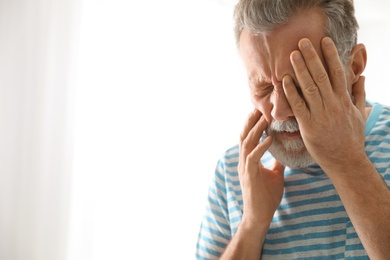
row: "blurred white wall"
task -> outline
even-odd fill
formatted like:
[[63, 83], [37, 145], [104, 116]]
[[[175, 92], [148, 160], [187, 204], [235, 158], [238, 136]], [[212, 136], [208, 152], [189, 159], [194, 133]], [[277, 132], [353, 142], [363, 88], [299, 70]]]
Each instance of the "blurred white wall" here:
[[359, 42], [364, 43], [367, 49], [368, 60], [366, 70], [364, 74], [366, 75], [366, 86], [367, 98], [370, 100], [380, 102], [384, 104], [390, 105], [390, 87], [386, 76], [390, 70], [390, 65], [388, 61], [390, 60], [390, 51], [389, 47], [390, 39], [390, 19], [388, 12], [390, 9], [390, 2], [385, 0], [375, 0], [369, 1], [359, 0], [355, 0], [356, 14], [360, 25], [359, 36]]
[[0, 0], [0, 150], [0, 260], [54, 260], [66, 259], [68, 236], [68, 231], [72, 137], [72, 68], [71, 64], [75, 64], [74, 46], [76, 41], [74, 23], [77, 23], [77, 2], [70, 0], [42, 0], [38, 1], [20, 0]]

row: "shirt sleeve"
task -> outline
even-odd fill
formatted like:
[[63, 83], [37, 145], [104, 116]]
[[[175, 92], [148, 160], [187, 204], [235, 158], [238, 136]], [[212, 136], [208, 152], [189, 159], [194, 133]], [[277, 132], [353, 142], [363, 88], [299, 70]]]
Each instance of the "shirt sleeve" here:
[[196, 250], [196, 259], [202, 260], [207, 259], [219, 259], [220, 255], [222, 254], [231, 238], [231, 231], [227, 204], [226, 181], [224, 171], [224, 165], [220, 159], [217, 165], [214, 176], [209, 189], [205, 213], [201, 223]]

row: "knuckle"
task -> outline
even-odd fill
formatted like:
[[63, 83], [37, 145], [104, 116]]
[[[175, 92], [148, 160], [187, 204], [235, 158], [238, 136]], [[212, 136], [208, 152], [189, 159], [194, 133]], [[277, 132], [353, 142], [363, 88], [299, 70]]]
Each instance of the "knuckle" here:
[[248, 163], [252, 163], [256, 160], [255, 159], [253, 154], [249, 154], [247, 157], [247, 161]]
[[305, 92], [310, 95], [312, 95], [318, 93], [318, 87], [313, 83], [311, 84], [310, 84], [305, 88]]
[[312, 51], [308, 53], [305, 55], [305, 60], [310, 61], [312, 61], [316, 59], [317, 57], [317, 55], [315, 51]]
[[332, 71], [332, 75], [336, 77], [343, 77], [345, 75], [344, 68], [340, 65], [336, 66]]
[[248, 139], [244, 139], [242, 142], [243, 149], [245, 149], [246, 151], [246, 149], [249, 145], [250, 141]]
[[239, 135], [241, 136], [239, 138], [240, 144], [244, 144], [243, 143], [245, 139], [245, 134], [243, 132]]
[[238, 171], [241, 176], [243, 172], [243, 167], [244, 167], [242, 162], [241, 161], [239, 162], [237, 168], [238, 166]]
[[328, 77], [327, 73], [323, 72], [319, 74], [316, 79], [316, 82], [320, 83], [324, 83], [327, 82], [328, 78]]
[[305, 105], [305, 101], [301, 98], [298, 98], [294, 100], [293, 103], [294, 108], [299, 111], [304, 109], [306, 104]]

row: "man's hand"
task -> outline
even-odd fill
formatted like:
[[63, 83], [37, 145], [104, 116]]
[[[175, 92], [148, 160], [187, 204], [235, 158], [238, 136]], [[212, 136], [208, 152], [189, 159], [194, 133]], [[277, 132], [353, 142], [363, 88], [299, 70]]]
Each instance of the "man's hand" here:
[[[365, 101], [364, 78], [360, 77], [353, 87], [353, 93], [348, 93], [348, 84], [345, 72], [334, 43], [328, 36], [322, 39], [321, 46], [327, 69], [324, 66], [318, 54], [309, 39], [302, 39], [298, 44], [299, 50], [292, 52], [290, 59], [294, 70], [297, 82], [302, 92], [302, 97], [298, 92], [291, 76], [287, 75], [283, 80], [284, 89], [289, 103], [299, 124], [302, 137], [309, 152], [315, 160], [324, 170], [328, 169], [337, 170], [362, 160], [365, 156], [364, 148], [365, 138]], [[354, 99], [352, 103], [352, 94]]]
[[259, 161], [265, 152], [272, 144], [272, 138], [268, 137], [262, 142], [259, 141], [263, 133], [267, 126], [267, 121], [256, 108], [249, 116], [240, 138], [240, 153], [238, 169], [242, 190], [244, 211], [242, 224], [252, 228], [262, 228], [265, 224], [268, 228], [274, 213], [281, 201], [284, 187], [284, 167], [276, 161], [273, 170], [266, 169]]
[[267, 121], [256, 108], [249, 116], [240, 137], [240, 151], [238, 169], [243, 199], [243, 216], [237, 231], [230, 242], [220, 259], [259, 259], [264, 241], [274, 213], [281, 201], [283, 195], [284, 185], [284, 167], [280, 163], [276, 162], [272, 170], [268, 170], [261, 164], [260, 160], [264, 153], [272, 145], [272, 138], [268, 137], [261, 143], [260, 139], [267, 126]]
[[[330, 38], [326, 37], [321, 42], [322, 50], [328, 71], [326, 70], [309, 40], [303, 38], [299, 43], [299, 51], [294, 51], [291, 55], [291, 60], [298, 83], [302, 91], [302, 97], [298, 92], [290, 75], [283, 78], [284, 89], [289, 103], [299, 124], [302, 137], [309, 152], [316, 161], [329, 176], [337, 191], [360, 239], [366, 251], [371, 259], [388, 259], [390, 247], [389, 243], [390, 239], [390, 193], [388, 188], [374, 166], [365, 153], [365, 102], [364, 79], [358, 74], [350, 76], [349, 79], [355, 78], [351, 93], [348, 92], [347, 78], [334, 44]], [[352, 68], [348, 73], [353, 73], [353, 65], [349, 64]], [[351, 95], [353, 96], [355, 102], [352, 102]]]

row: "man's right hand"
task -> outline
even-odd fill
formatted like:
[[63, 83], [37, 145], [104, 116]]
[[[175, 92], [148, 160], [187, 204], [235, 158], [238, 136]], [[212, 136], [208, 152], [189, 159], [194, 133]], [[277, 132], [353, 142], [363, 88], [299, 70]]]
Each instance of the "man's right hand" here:
[[243, 199], [243, 213], [242, 220], [235, 234], [220, 259], [222, 260], [229, 259], [259, 259], [262, 249], [263, 244], [273, 216], [282, 199], [284, 187], [284, 167], [277, 161], [272, 170], [267, 169], [260, 163], [260, 159], [271, 145], [273, 141], [271, 137], [266, 138], [262, 143], [260, 139], [267, 126], [267, 122], [257, 109], [250, 114], [240, 137], [240, 151], [238, 169]]
[[238, 168], [240, 182], [242, 191], [244, 212], [241, 224], [252, 229], [263, 229], [265, 225], [269, 226], [273, 216], [282, 199], [284, 187], [284, 171], [285, 167], [275, 160], [274, 169], [267, 169], [261, 164], [260, 160], [266, 151], [272, 144], [272, 138], [268, 137], [262, 142], [259, 141], [268, 124], [266, 120], [256, 108], [249, 116], [240, 137], [240, 152]]

